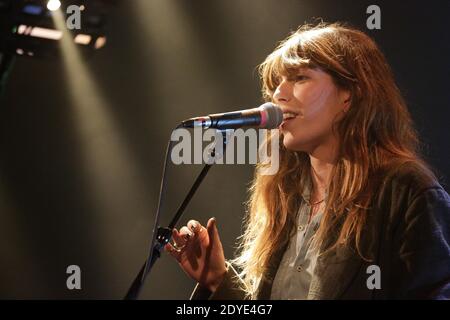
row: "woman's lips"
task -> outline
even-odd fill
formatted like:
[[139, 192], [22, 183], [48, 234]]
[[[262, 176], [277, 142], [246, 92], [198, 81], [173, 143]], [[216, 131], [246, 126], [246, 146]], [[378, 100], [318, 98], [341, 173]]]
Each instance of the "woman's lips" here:
[[284, 112], [283, 115], [283, 121], [280, 126], [283, 127], [285, 124], [294, 119], [298, 116], [298, 114], [291, 112]]
[[284, 112], [283, 115], [283, 120], [292, 119], [290, 118], [294, 118], [298, 115], [296, 113], [290, 112]]

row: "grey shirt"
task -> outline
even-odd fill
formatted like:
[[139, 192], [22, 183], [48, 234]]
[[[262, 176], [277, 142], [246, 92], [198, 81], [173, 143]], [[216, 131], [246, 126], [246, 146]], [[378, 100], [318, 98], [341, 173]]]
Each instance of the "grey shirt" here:
[[311, 280], [317, 260], [318, 252], [311, 244], [313, 237], [319, 226], [323, 213], [319, 210], [309, 222], [311, 207], [309, 203], [311, 186], [303, 191], [302, 196], [305, 201], [302, 201], [297, 214], [297, 230], [291, 238], [288, 246], [281, 261], [274, 280], [271, 293], [271, 299], [280, 299], [284, 300], [293, 299], [306, 299], [308, 295]]

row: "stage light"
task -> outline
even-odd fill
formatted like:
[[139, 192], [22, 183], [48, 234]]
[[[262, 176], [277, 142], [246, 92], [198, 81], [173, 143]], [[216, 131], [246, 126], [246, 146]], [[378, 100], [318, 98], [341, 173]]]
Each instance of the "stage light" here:
[[30, 35], [34, 37], [45, 38], [43, 39], [60, 40], [62, 37], [62, 32], [59, 30], [48, 29], [46, 28], [34, 27], [32, 30]]
[[34, 15], [41, 15], [44, 9], [44, 8], [38, 5], [32, 4], [28, 4], [23, 8], [23, 12], [27, 14]]
[[27, 31], [27, 26], [25, 25], [20, 25], [15, 31], [19, 34], [23, 34], [27, 33], [27, 34], [31, 33], [31, 28], [28, 33]]
[[58, 30], [45, 28], [28, 26], [24, 25], [20, 25], [17, 30], [17, 33], [22, 35], [40, 38], [54, 40], [59, 40], [61, 39], [63, 35], [62, 31]]
[[103, 47], [104, 45], [105, 47], [106, 41], [106, 37], [101, 37], [97, 38], [97, 39], [95, 43], [95, 49], [99, 49]]
[[91, 41], [92, 37], [89, 35], [82, 34], [78, 34], [74, 39], [75, 43], [84, 45], [88, 45]]
[[61, 6], [61, 2], [58, 0], [49, 0], [47, 4], [47, 9], [51, 11], [55, 11], [59, 9]]
[[[0, 0], [0, 39], [10, 39], [7, 41], [0, 41], [0, 51], [7, 51], [19, 55], [16, 51], [18, 47], [24, 51], [21, 55], [48, 58], [54, 58], [60, 55], [58, 48], [65, 37], [62, 32], [67, 29], [67, 24], [69, 16], [65, 11], [66, 3], [61, 0]], [[68, 40], [79, 47], [83, 54], [90, 55], [105, 45], [106, 40], [105, 33], [105, 23], [107, 16], [107, 9], [115, 4], [116, 0], [92, 0], [88, 1], [82, 0], [73, 0], [74, 5], [78, 6], [83, 13], [82, 23], [77, 31], [70, 30], [67, 34]], [[54, 23], [52, 20], [55, 15], [61, 13], [64, 23], [62, 27], [53, 27]], [[27, 52], [32, 52], [31, 56]]]

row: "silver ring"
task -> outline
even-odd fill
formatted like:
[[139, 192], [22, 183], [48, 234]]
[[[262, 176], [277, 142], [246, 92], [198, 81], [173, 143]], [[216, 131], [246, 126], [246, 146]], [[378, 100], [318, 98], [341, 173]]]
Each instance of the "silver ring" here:
[[178, 247], [176, 243], [173, 243], [172, 245], [174, 249], [178, 252], [179, 252], [185, 248], [187, 246], [185, 245]]

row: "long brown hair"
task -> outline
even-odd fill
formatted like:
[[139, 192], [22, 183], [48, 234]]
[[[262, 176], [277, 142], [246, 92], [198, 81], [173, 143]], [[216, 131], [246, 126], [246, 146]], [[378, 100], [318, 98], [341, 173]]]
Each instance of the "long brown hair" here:
[[[332, 173], [324, 216], [315, 237], [315, 243], [322, 245], [328, 240], [327, 251], [339, 245], [352, 246], [365, 260], [372, 257], [363, 254], [360, 244], [371, 202], [377, 191], [376, 176], [380, 170], [393, 171], [404, 163], [414, 163], [434, 179], [434, 175], [419, 155], [419, 141], [405, 102], [396, 84], [391, 70], [384, 56], [372, 39], [361, 31], [338, 23], [331, 24], [321, 23], [315, 26], [305, 25], [281, 42], [259, 67], [262, 83], [263, 95], [267, 101], [271, 101], [281, 75], [289, 75], [301, 67], [320, 68], [330, 74], [337, 86], [351, 92], [351, 105], [344, 117], [332, 127], [339, 139], [339, 157]], [[262, 165], [258, 165], [250, 192], [244, 232], [240, 240], [238, 257], [232, 261], [240, 268], [249, 295], [254, 294], [259, 282], [267, 270], [271, 256], [288, 242], [293, 231], [301, 191], [310, 177], [310, 159], [307, 153], [287, 150], [280, 142], [280, 168], [275, 175], [264, 175], [260, 173]]]

